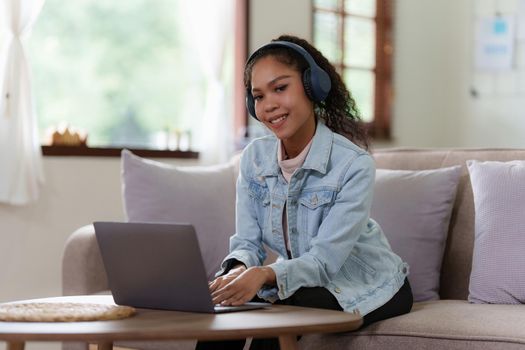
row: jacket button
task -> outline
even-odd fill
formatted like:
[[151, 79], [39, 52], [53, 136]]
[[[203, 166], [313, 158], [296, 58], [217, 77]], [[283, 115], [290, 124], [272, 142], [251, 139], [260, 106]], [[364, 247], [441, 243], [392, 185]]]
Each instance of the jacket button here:
[[312, 205], [316, 205], [318, 203], [318, 199], [317, 195], [313, 195], [315, 196], [311, 199], [311, 203]]
[[340, 288], [336, 287], [334, 290], [336, 294], [337, 292], [337, 294], [341, 293], [341, 292]]

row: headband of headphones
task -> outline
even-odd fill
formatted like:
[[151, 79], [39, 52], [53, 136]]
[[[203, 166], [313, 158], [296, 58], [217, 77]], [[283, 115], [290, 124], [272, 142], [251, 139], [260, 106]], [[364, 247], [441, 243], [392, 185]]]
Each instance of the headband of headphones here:
[[[325, 100], [329, 93], [331, 88], [331, 81], [329, 75], [320, 67], [317, 64], [311, 55], [301, 46], [291, 42], [285, 41], [274, 41], [257, 49], [248, 59], [246, 65], [256, 58], [262, 50], [275, 47], [283, 47], [291, 49], [305, 59], [309, 67], [303, 72], [302, 79], [303, 85], [307, 96], [314, 102], [321, 102]], [[255, 112], [255, 102], [249, 86], [246, 93], [246, 104], [248, 111], [253, 118], [258, 119]]]

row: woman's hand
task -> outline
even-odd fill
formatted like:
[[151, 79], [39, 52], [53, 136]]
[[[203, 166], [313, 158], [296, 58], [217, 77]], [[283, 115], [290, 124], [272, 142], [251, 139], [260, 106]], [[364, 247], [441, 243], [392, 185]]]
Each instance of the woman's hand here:
[[234, 267], [226, 274], [222, 276], [216, 278], [216, 279], [209, 283], [209, 287], [210, 293], [212, 293], [222, 288], [239, 276], [247, 269], [245, 265], [241, 264]]
[[[221, 285], [212, 290], [212, 286], [220, 277], [214, 281], [210, 287], [212, 298], [214, 304], [229, 305], [237, 306], [252, 300], [261, 287], [265, 284], [271, 284], [275, 283], [275, 274], [272, 268], [266, 267], [252, 267], [247, 270], [244, 266], [244, 270], [240, 274], [236, 274], [240, 271], [233, 272], [231, 277], [229, 272], [226, 276], [222, 276], [222, 281], [218, 281], [216, 286]], [[233, 268], [230, 272], [234, 270]]]

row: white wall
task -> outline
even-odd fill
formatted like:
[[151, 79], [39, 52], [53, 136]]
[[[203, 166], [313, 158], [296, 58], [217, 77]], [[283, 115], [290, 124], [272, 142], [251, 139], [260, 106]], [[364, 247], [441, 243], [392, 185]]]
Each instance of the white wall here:
[[[474, 31], [475, 19], [484, 16], [494, 16], [497, 11], [503, 15], [516, 15], [518, 8], [518, 0], [466, 0], [462, 1], [446, 0], [397, 0], [396, 17], [394, 78], [395, 96], [392, 143], [382, 144], [388, 146], [429, 147], [525, 147], [525, 113], [522, 107], [525, 97], [525, 43], [522, 39], [516, 42], [515, 64], [512, 70], [504, 72], [485, 72], [474, 69]], [[478, 98], [470, 95], [470, 88], [478, 90]]]
[[[464, 119], [462, 134], [463, 140], [466, 145], [474, 147], [484, 147], [488, 146], [501, 147], [525, 147], [525, 111], [523, 107], [525, 100], [525, 39], [520, 39], [515, 42], [515, 52], [513, 68], [509, 71], [495, 72], [482, 71], [471, 69], [469, 84], [478, 91], [479, 97], [469, 99], [469, 112]], [[473, 23], [476, 18], [492, 16], [497, 12], [504, 16], [508, 15], [515, 16], [518, 12], [520, 0], [487, 0], [477, 3], [472, 10], [470, 18]], [[525, 19], [521, 18], [521, 25], [525, 27]]]
[[251, 0], [249, 4], [250, 12], [249, 16], [250, 30], [249, 36], [250, 48], [250, 52], [263, 45], [282, 34], [290, 34], [299, 36], [308, 39], [312, 37], [311, 0]]
[[469, 29], [469, 1], [398, 0], [395, 12], [394, 59], [394, 105], [392, 130], [393, 140], [387, 146], [421, 147], [447, 147], [460, 146], [461, 131], [458, 125], [467, 114], [466, 107], [468, 96], [467, 78], [469, 70], [469, 39], [467, 34]]

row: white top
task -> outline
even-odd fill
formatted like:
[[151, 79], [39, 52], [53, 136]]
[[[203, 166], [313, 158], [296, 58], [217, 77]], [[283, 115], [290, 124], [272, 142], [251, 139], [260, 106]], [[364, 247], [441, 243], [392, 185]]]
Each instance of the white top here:
[[[280, 145], [278, 148], [278, 152], [277, 156], [279, 164], [282, 174], [288, 184], [293, 174], [296, 170], [302, 166], [310, 149], [313, 139], [313, 137], [310, 141], [301, 152], [301, 153], [294, 158], [288, 158], [284, 149], [282, 141], [279, 141]], [[290, 253], [291, 249], [288, 237], [288, 227], [286, 203], [283, 209], [283, 232], [286, 246], [288, 252], [289, 258], [291, 258]]]

